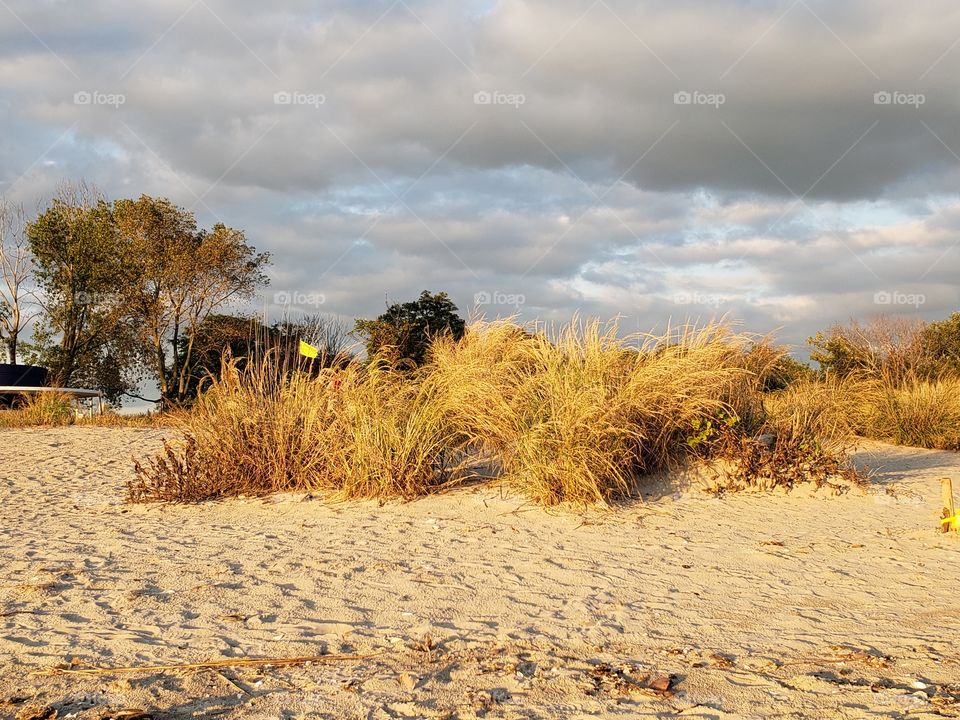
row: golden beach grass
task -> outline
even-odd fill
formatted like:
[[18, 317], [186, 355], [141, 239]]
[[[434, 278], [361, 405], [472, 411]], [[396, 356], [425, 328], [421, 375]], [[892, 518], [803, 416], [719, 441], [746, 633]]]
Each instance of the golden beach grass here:
[[854, 407], [859, 407], [864, 419], [864, 434], [873, 438], [897, 444], [937, 449], [960, 450], [960, 378], [946, 376], [932, 379], [911, 379], [898, 384], [879, 382], [863, 382], [860, 394], [850, 404]]
[[16, 407], [0, 412], [0, 427], [19, 427], [65, 425], [74, 422], [74, 413], [69, 396], [53, 392], [42, 392], [34, 394], [26, 395], [21, 398]]
[[[379, 358], [320, 371], [282, 373], [270, 356], [242, 367], [230, 360], [204, 391], [192, 411], [178, 418], [184, 440], [138, 470], [138, 478], [128, 487], [131, 500], [196, 500], [233, 495], [260, 495], [280, 491], [318, 491], [339, 498], [414, 498], [473, 478], [494, 476], [507, 487], [542, 505], [606, 503], [634, 495], [641, 476], [680, 464], [712, 445], [692, 440], [709, 440], [724, 426], [742, 434], [765, 429], [761, 380], [766, 363], [776, 360], [777, 353], [747, 353], [754, 341], [723, 323], [676, 327], [661, 335], [620, 336], [615, 322], [575, 321], [552, 331], [530, 331], [509, 321], [473, 323], [463, 340], [439, 339], [432, 346], [429, 364], [414, 371], [400, 369]], [[806, 426], [782, 429], [782, 433], [810, 433], [818, 428]]]
[[259, 495], [280, 491], [321, 491], [343, 498], [409, 498], [443, 488], [463, 477], [461, 443], [427, 373], [406, 373], [380, 362], [321, 370], [316, 377], [300, 371], [278, 374], [273, 359], [269, 356], [240, 370], [232, 360], [202, 394], [192, 411], [182, 416], [179, 426], [186, 440], [181, 453], [171, 445], [148, 472], [140, 467], [139, 480], [131, 485], [130, 494], [133, 499], [197, 500], [230, 495]]
[[747, 338], [733, 334], [727, 325], [686, 326], [659, 336], [619, 336], [616, 322], [575, 321], [552, 332], [527, 333], [511, 323], [476, 324], [461, 342], [442, 341], [433, 348], [433, 372], [449, 397], [455, 423], [469, 441], [500, 460], [503, 483], [540, 504], [605, 502], [632, 494], [639, 474], [660, 470], [689, 452], [686, 438], [696, 421], [729, 412], [731, 390], [748, 376], [740, 361]]

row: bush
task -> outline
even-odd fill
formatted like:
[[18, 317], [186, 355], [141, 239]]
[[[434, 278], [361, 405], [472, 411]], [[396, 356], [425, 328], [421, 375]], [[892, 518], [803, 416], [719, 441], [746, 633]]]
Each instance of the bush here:
[[[704, 467], [700, 468], [712, 490], [719, 492], [747, 489], [769, 490], [775, 488], [791, 489], [801, 483], [811, 483], [818, 488], [827, 486], [840, 493], [863, 482], [862, 476], [845, 461], [859, 427], [857, 414], [851, 411], [851, 403], [861, 385], [849, 378], [818, 381], [808, 377], [794, 382], [783, 390], [760, 394], [762, 410], [754, 414], [752, 423], [744, 423], [741, 417], [731, 416], [724, 423], [701, 425], [691, 442], [702, 458]], [[766, 375], [760, 373], [761, 384]]]
[[923, 329], [923, 340], [925, 352], [924, 365], [925, 374], [929, 377], [933, 377], [946, 373], [956, 376], [960, 375], [960, 313], [953, 313], [946, 319], [930, 323]]
[[890, 316], [879, 316], [864, 324], [854, 321], [845, 326], [835, 325], [825, 333], [818, 333], [808, 341], [812, 348], [811, 359], [819, 363], [824, 374], [841, 377], [869, 375], [874, 378], [882, 378], [889, 382], [900, 382], [914, 375], [925, 366], [927, 353], [925, 347], [924, 324], [920, 321]]
[[816, 488], [829, 487], [839, 494], [865, 481], [858, 471], [845, 462], [843, 453], [817, 439], [790, 429], [753, 436], [743, 434], [734, 427], [726, 427], [708, 444], [707, 467], [711, 489], [718, 493], [748, 489], [770, 490], [774, 488], [792, 489], [800, 483], [812, 483]]

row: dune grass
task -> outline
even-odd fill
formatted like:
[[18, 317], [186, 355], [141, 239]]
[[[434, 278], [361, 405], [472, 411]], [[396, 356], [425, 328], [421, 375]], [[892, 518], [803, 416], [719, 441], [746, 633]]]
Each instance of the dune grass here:
[[775, 434], [814, 438], [827, 447], [839, 451], [845, 450], [856, 435], [863, 433], [866, 420], [865, 409], [859, 399], [865, 386], [863, 381], [852, 378], [828, 378], [824, 380], [808, 378], [799, 381], [783, 390], [766, 395], [767, 424]]
[[960, 450], [960, 379], [952, 376], [932, 379], [912, 379], [899, 384], [877, 382], [865, 384], [859, 398], [851, 404], [860, 407], [863, 415], [864, 434], [873, 438], [897, 444], [944, 450]]
[[178, 423], [185, 439], [180, 448], [168, 444], [164, 454], [137, 470], [138, 478], [128, 488], [130, 498], [195, 501], [233, 495], [261, 495], [281, 491], [320, 491], [342, 498], [407, 498], [444, 488], [465, 476], [461, 443], [445, 415], [445, 409], [426, 373], [407, 373], [381, 362], [326, 369], [315, 377], [301, 371], [286, 375], [277, 373], [271, 356], [240, 369], [231, 361]]
[[250, 360], [228, 358], [189, 411], [138, 418], [114, 415], [75, 419], [68, 399], [46, 394], [0, 415], [0, 426], [71, 424], [167, 426], [177, 428], [179, 438], [142, 466], [128, 487], [129, 500], [198, 501], [221, 497], [304, 490], [342, 499], [411, 499], [473, 480], [494, 481], [538, 504], [608, 504], [636, 495], [646, 475], [693, 463], [725, 468], [717, 489], [792, 487], [800, 482], [830, 484], [833, 478], [857, 480], [843, 461], [855, 435], [929, 448], [960, 449], [960, 378], [916, 379], [862, 370], [840, 378], [802, 374], [784, 389], [771, 391], [770, 376], [783, 360], [783, 351], [724, 322], [674, 327], [659, 335], [621, 335], [617, 323], [575, 319], [564, 326], [527, 328], [510, 321], [472, 323], [462, 339], [436, 338], [423, 367], [396, 366], [383, 357], [339, 362], [313, 373], [291, 367], [272, 355]]
[[689, 453], [685, 440], [695, 423], [730, 411], [730, 395], [748, 374], [739, 361], [748, 339], [733, 334], [727, 326], [683, 327], [660, 336], [619, 336], [616, 323], [575, 321], [552, 332], [526, 334], [507, 322], [473, 326], [460, 343], [442, 342], [433, 348], [433, 371], [450, 396], [456, 424], [469, 440], [500, 461], [503, 483], [534, 501], [546, 505], [562, 502], [593, 503], [615, 500], [634, 493], [637, 477], [663, 468]]
[[[610, 503], [634, 495], [644, 475], [720, 452], [720, 437], [772, 431], [785, 436], [780, 459], [800, 466], [809, 460], [800, 449], [821, 446], [806, 441], [821, 427], [808, 421], [772, 426], [767, 416], [761, 387], [766, 363], [776, 361], [777, 353], [748, 352], [754, 341], [723, 323], [674, 328], [661, 335], [620, 336], [615, 322], [576, 321], [555, 329], [531, 331], [508, 321], [474, 324], [460, 341], [442, 337], [432, 345], [429, 363], [411, 372], [377, 357], [308, 374], [279, 372], [270, 356], [242, 366], [227, 361], [219, 377], [212, 380], [192, 411], [177, 418], [183, 440], [138, 470], [128, 489], [130, 500], [197, 500], [235, 495], [261, 495], [279, 491], [317, 491], [338, 498], [414, 498], [476, 478], [492, 479], [541, 505]], [[744, 472], [748, 478], [769, 468], [763, 463], [751, 463]]]
[[956, 358], [956, 324], [949, 321], [928, 325], [914, 318], [881, 315], [864, 324], [853, 320], [847, 325], [836, 325], [810, 340], [814, 350], [811, 356], [825, 369], [827, 375], [823, 382], [795, 388], [797, 396], [809, 391], [811, 396], [805, 403], [827, 417], [832, 416], [840, 423], [851, 423], [860, 436], [893, 443], [935, 449], [960, 450], [960, 375]]
[[0, 427], [20, 427], [65, 425], [73, 423], [75, 418], [70, 396], [47, 391], [23, 396], [14, 408], [0, 411]]
[[826, 443], [841, 444], [856, 436], [902, 445], [933, 449], [960, 450], [960, 378], [946, 376], [930, 379], [914, 376], [899, 378], [868, 372], [859, 372], [840, 378], [829, 376], [825, 379], [801, 381], [770, 397], [771, 417], [782, 425], [808, 425], [810, 432]]
[[13, 408], [0, 410], [0, 428], [42, 427], [75, 425], [109, 427], [148, 427], [153, 428], [168, 427], [174, 425], [173, 412], [132, 414], [121, 414], [107, 410], [103, 414], [79, 415], [75, 411], [71, 395], [52, 392], [44, 392], [24, 396]]

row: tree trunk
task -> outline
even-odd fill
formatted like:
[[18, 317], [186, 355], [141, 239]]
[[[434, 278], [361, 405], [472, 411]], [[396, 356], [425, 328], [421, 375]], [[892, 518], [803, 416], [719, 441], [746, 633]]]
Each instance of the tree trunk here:
[[166, 406], [166, 402], [168, 395], [169, 386], [167, 382], [165, 356], [163, 348], [163, 340], [161, 336], [154, 339], [154, 349], [155, 353], [157, 374], [158, 374], [161, 405]]
[[180, 374], [177, 391], [178, 393], [178, 399], [182, 400], [186, 394], [186, 387], [192, 356], [192, 350], [196, 333], [196, 325], [194, 325], [192, 330], [189, 335], [187, 346], [182, 365], [180, 368]]

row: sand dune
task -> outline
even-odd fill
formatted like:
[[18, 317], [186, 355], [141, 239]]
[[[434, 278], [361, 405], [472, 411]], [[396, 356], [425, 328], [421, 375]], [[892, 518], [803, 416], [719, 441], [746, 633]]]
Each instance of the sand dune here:
[[[0, 717], [137, 717], [129, 710], [140, 709], [157, 718], [375, 718], [566, 717], [801, 718], [936, 717], [960, 715], [960, 538], [935, 533], [940, 477], [952, 474], [960, 486], [960, 458], [953, 454], [869, 445], [856, 458], [875, 471], [870, 489], [838, 496], [807, 491], [714, 498], [694, 488], [657, 486], [650, 500], [608, 513], [549, 513], [483, 486], [405, 504], [328, 504], [298, 495], [182, 506], [127, 506], [121, 497], [132, 459], [156, 450], [167, 430], [76, 428], [0, 431]], [[283, 668], [225, 668], [192, 672], [48, 676], [34, 671], [70, 664], [116, 666], [163, 664], [230, 658], [288, 657], [326, 653], [371, 657]]]

